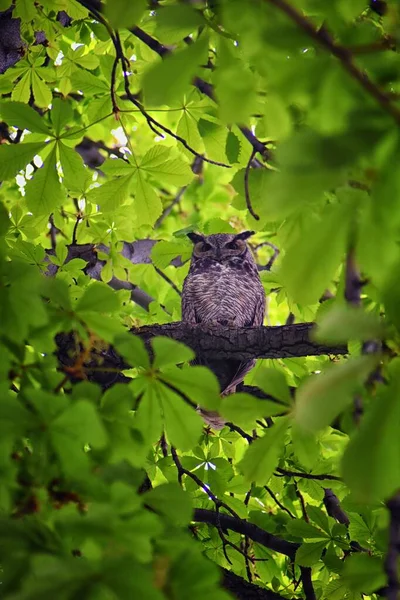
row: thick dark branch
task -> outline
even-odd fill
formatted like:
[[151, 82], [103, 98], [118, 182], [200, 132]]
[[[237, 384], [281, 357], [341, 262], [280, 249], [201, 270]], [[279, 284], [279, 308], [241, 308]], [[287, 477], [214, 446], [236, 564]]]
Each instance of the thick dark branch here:
[[222, 568], [223, 576], [222, 586], [232, 594], [236, 598], [239, 600], [288, 600], [288, 598], [269, 590], [250, 583], [246, 581], [231, 571]]
[[216, 527], [219, 526], [225, 529], [229, 529], [248, 537], [253, 541], [281, 554], [285, 555], [292, 559], [294, 558], [297, 549], [300, 545], [285, 540], [267, 532], [256, 525], [245, 520], [236, 518], [220, 512], [218, 515], [215, 511], [204, 509], [195, 509], [193, 519], [193, 521], [207, 523]]
[[339, 500], [335, 493], [329, 488], [324, 488], [324, 497], [323, 501], [328, 515], [335, 519], [338, 522], [347, 526], [349, 526], [350, 522], [349, 518], [346, 512], [342, 508]]
[[400, 124], [400, 111], [392, 102], [391, 96], [374, 83], [368, 76], [367, 73], [358, 68], [353, 61], [353, 56], [349, 49], [336, 43], [329, 32], [324, 28], [317, 29], [310, 20], [299, 12], [285, 0], [263, 0], [266, 2], [273, 5], [282, 12], [312, 39], [329, 52], [339, 60], [343, 68], [370, 96], [374, 98], [385, 111], [392, 116], [397, 123]]
[[385, 569], [387, 576], [387, 586], [385, 591], [387, 600], [398, 600], [400, 593], [400, 583], [398, 573], [398, 563], [400, 552], [400, 493], [398, 493], [387, 502], [387, 507], [390, 513], [389, 536], [389, 542], [387, 554], [385, 560]]
[[284, 358], [330, 354], [340, 355], [348, 353], [345, 346], [334, 347], [318, 344], [310, 339], [310, 334], [314, 326], [313, 322], [287, 326], [240, 328], [226, 327], [203, 324], [195, 325], [181, 322], [147, 326], [131, 330], [132, 333], [138, 335], [147, 342], [155, 336], [167, 336], [182, 342], [190, 347], [198, 354], [214, 359], [232, 359], [244, 361], [254, 358]]

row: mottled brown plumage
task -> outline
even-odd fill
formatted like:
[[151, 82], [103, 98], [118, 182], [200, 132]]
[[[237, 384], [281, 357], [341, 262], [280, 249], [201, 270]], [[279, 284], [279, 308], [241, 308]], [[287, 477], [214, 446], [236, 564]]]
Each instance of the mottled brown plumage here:
[[[265, 312], [265, 293], [259, 277], [258, 270], [252, 254], [245, 240], [254, 232], [244, 232], [240, 234], [216, 234], [208, 236], [189, 234], [190, 239], [194, 242], [194, 246], [190, 269], [183, 286], [182, 301], [182, 320], [190, 323], [211, 322], [222, 325], [232, 325], [236, 327], [262, 326]], [[235, 391], [236, 387], [255, 364], [255, 360], [245, 362], [225, 360], [208, 360], [204, 357], [197, 357], [196, 362], [208, 366], [218, 377], [222, 393], [226, 395]], [[211, 421], [207, 419], [215, 428], [223, 426], [221, 419]]]

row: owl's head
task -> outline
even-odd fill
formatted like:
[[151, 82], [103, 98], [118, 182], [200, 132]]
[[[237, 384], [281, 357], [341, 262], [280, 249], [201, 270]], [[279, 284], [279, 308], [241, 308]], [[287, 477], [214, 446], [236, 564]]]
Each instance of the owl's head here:
[[252, 231], [246, 231], [238, 234], [215, 234], [207, 236], [195, 233], [188, 233], [188, 236], [194, 244], [193, 255], [193, 259], [206, 258], [220, 262], [233, 257], [242, 257], [250, 252], [246, 242], [246, 240], [256, 232]]

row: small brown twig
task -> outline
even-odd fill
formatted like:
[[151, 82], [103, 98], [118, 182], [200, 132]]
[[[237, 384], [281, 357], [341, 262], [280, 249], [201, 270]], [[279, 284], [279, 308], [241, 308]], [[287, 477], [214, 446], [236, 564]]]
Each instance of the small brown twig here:
[[256, 149], [253, 147], [250, 157], [248, 161], [245, 169], [244, 180], [244, 185], [246, 204], [248, 209], [250, 213], [254, 219], [258, 220], [261, 218], [254, 211], [252, 206], [251, 201], [249, 190], [249, 173], [252, 161], [256, 153]]

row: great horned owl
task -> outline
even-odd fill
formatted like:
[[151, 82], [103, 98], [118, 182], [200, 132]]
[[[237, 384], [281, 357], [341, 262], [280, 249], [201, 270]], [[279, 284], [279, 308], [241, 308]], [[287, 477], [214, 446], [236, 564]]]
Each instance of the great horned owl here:
[[[182, 301], [182, 321], [193, 323], [209, 322], [238, 327], [259, 326], [263, 324], [265, 308], [265, 292], [260, 280], [257, 267], [252, 254], [245, 240], [255, 232], [246, 231], [239, 234], [217, 234], [205, 236], [194, 233], [187, 234], [194, 244], [190, 269], [183, 286]], [[219, 380], [222, 394], [227, 395], [235, 391], [237, 385], [242, 382], [245, 376], [254, 366], [255, 360], [242, 362], [233, 360], [208, 360], [204, 357], [197, 357], [196, 362], [207, 366], [215, 373]], [[223, 426], [223, 421], [215, 415], [202, 411], [205, 420], [216, 428]]]

